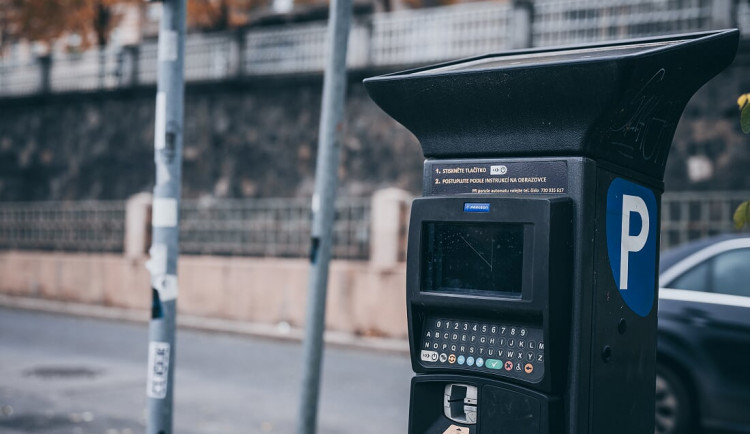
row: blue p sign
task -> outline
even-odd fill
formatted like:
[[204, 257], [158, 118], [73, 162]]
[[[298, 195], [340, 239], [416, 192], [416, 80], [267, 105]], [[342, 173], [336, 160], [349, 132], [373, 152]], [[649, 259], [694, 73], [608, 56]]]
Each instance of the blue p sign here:
[[651, 190], [620, 178], [615, 178], [610, 185], [607, 196], [606, 232], [609, 261], [615, 282], [625, 303], [638, 315], [647, 316], [652, 308], [655, 294], [656, 266], [656, 245], [657, 209], [655, 196]]

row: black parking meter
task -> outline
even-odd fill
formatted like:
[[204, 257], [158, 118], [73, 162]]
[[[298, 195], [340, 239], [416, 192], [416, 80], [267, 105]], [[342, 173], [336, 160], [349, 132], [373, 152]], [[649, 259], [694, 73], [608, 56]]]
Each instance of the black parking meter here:
[[412, 370], [409, 433], [586, 434], [653, 434], [659, 217], [664, 169], [672, 137], [684, 107], [695, 91], [734, 60], [739, 32], [731, 30], [571, 48], [517, 52], [486, 56], [367, 79], [364, 83], [376, 104], [418, 136], [425, 156], [423, 198], [414, 200], [410, 222], [407, 261], [407, 299]]

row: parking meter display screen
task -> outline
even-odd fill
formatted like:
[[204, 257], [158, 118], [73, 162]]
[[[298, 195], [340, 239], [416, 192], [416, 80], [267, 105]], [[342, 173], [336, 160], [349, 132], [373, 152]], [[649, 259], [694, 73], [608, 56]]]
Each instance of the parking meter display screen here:
[[522, 290], [523, 254], [524, 240], [524, 225], [512, 223], [468, 223], [446, 222], [425, 222], [423, 227], [422, 260], [422, 291], [472, 293], [510, 297], [520, 297]]

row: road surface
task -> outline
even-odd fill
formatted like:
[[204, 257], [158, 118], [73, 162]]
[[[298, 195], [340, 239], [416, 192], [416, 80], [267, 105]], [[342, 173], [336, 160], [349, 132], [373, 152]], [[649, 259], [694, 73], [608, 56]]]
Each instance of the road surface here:
[[[109, 321], [0, 308], [0, 433], [78, 433], [131, 434], [144, 432], [146, 369], [148, 338], [146, 324]], [[174, 433], [294, 433], [302, 366], [300, 344], [225, 334], [180, 330], [177, 339]], [[325, 354], [318, 428], [320, 434], [377, 434], [406, 432], [410, 371], [408, 356], [328, 347]]]

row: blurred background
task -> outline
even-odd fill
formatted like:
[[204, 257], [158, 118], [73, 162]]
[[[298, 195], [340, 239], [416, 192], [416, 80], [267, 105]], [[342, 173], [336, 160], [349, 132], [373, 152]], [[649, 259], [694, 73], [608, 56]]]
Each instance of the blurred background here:
[[[111, 323], [25, 312], [19, 308], [146, 322], [151, 296], [146, 268], [154, 171], [153, 138], [160, 4], [125, 0], [0, 0], [0, 306], [0, 432], [121, 432], [142, 430], [146, 353], [145, 327], [124, 323], [104, 334]], [[732, 213], [750, 194], [750, 142], [740, 129], [737, 97], [750, 91], [750, 0], [540, 0], [536, 1], [356, 0], [348, 54], [349, 77], [327, 317], [328, 341], [342, 346], [325, 374], [339, 379], [324, 398], [321, 432], [405, 432], [410, 367], [405, 352], [405, 238], [410, 200], [421, 193], [423, 155], [414, 136], [378, 109], [365, 92], [360, 80], [373, 75], [491, 52], [587, 43], [738, 27], [743, 35], [735, 63], [697, 93], [689, 103], [677, 130], [666, 169], [662, 214], [662, 250], [732, 230]], [[197, 384], [181, 389], [191, 374], [178, 371], [177, 419], [181, 432], [290, 432], [296, 401], [296, 372], [266, 400], [268, 384], [236, 385], [244, 362], [265, 370], [271, 360], [296, 360], [297, 342], [303, 325], [312, 196], [320, 110], [328, 3], [321, 0], [189, 0], [185, 66], [186, 90], [179, 275], [181, 324], [192, 328], [275, 338], [271, 342], [224, 337], [226, 346], [211, 354], [246, 354], [223, 380], [231, 393], [197, 375], [225, 362], [197, 358], [193, 367]], [[374, 389], [390, 380], [399, 386], [370, 395], [371, 404], [347, 410], [346, 387], [368, 375]], [[127, 393], [117, 410], [96, 407], [103, 399], [87, 388]], [[214, 345], [211, 336], [192, 331], [185, 339], [198, 347]], [[59, 400], [45, 396], [53, 379], [64, 379]], [[79, 330], [86, 326], [103, 334], [81, 344]], [[261, 402], [253, 412], [236, 402]], [[567, 101], [547, 101], [565, 111]], [[346, 371], [360, 365], [368, 374]], [[69, 394], [89, 397], [76, 402]], [[364, 419], [366, 427], [351, 428]]]

